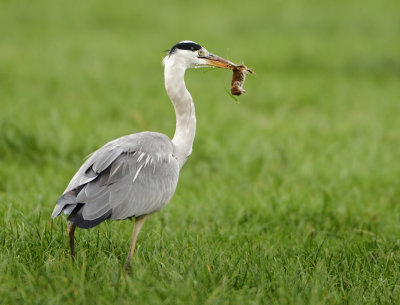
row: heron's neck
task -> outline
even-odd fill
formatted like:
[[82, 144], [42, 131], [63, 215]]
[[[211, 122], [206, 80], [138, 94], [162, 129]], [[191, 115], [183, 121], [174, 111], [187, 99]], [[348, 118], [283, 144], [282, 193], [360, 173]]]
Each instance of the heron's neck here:
[[179, 162], [181, 168], [186, 161], [187, 157], [191, 154], [196, 128], [196, 124], [195, 109], [192, 97], [185, 85], [184, 76], [186, 68], [182, 65], [170, 63], [166, 63], [164, 72], [165, 80], [165, 85], [167, 93], [173, 103], [176, 115], [176, 130], [172, 142], [175, 148], [175, 155]]

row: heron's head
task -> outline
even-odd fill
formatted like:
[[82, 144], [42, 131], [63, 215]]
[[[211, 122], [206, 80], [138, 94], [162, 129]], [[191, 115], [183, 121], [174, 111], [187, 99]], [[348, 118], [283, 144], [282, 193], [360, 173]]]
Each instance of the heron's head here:
[[168, 51], [168, 55], [164, 58], [163, 62], [165, 66], [172, 64], [181, 66], [185, 68], [210, 67], [217, 67], [222, 68], [231, 69], [236, 65], [231, 62], [227, 60], [217, 56], [209, 52], [204, 48], [198, 44], [192, 41], [181, 41], [175, 45]]

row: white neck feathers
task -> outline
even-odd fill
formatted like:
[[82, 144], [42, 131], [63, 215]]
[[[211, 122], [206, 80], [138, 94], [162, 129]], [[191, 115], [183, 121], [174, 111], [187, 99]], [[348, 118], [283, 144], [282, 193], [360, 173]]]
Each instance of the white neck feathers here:
[[176, 128], [174, 136], [172, 140], [175, 150], [175, 155], [181, 167], [183, 166], [187, 158], [191, 154], [196, 128], [196, 124], [195, 109], [192, 97], [185, 85], [184, 77], [186, 66], [184, 62], [178, 62], [175, 58], [169, 57], [164, 60], [165, 70], [164, 69], [165, 83], [165, 87], [168, 95], [173, 103], [176, 115]]

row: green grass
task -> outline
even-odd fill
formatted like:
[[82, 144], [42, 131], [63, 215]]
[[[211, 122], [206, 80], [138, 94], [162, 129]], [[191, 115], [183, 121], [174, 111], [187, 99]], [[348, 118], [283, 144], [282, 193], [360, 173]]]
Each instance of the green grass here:
[[[400, 300], [400, 99], [400, 25], [398, 15], [400, 5], [397, 0], [373, 1], [257, 1], [203, 2], [167, 1], [157, 4], [135, 1], [22, 1], [1, 0], [0, 8], [0, 304], [371, 304], [399, 304]], [[224, 70], [188, 70], [186, 81], [196, 103], [198, 124], [193, 153], [182, 172], [177, 192], [168, 206], [148, 219], [140, 235], [130, 277], [123, 279], [123, 265], [129, 246], [132, 222], [106, 222], [91, 230], [77, 230], [77, 264], [70, 262], [65, 218], [50, 219], [53, 206], [86, 155], [113, 138], [144, 130], [161, 131], [172, 137], [175, 123], [174, 112], [163, 88], [162, 51], [183, 39], [194, 39], [212, 52], [236, 62], [243, 61], [258, 73], [249, 77], [245, 85], [248, 93], [235, 102], [228, 93], [232, 73]]]

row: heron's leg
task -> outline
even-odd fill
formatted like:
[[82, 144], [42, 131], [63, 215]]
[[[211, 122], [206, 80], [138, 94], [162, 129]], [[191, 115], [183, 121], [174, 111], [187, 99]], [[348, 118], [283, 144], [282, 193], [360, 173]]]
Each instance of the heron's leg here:
[[133, 232], [131, 240], [131, 243], [127, 259], [126, 260], [125, 266], [124, 268], [125, 272], [128, 272], [129, 271], [131, 259], [134, 252], [137, 237], [144, 223], [146, 216], [147, 215], [143, 215], [143, 216], [136, 217], [135, 220]]
[[71, 253], [71, 257], [74, 262], [75, 260], [75, 256], [74, 239], [74, 234], [76, 226], [70, 221], [68, 223], [68, 229], [67, 227], [69, 237], [69, 241]]

